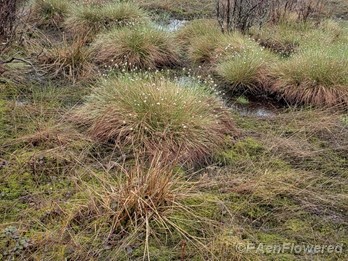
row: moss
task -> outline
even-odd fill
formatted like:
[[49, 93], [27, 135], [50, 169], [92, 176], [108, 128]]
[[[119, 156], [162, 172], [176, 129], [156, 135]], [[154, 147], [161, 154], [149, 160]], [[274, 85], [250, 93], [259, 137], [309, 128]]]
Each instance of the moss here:
[[289, 242], [286, 238], [278, 234], [272, 233], [258, 232], [255, 236], [258, 240], [258, 241], [263, 243], [264, 244], [278, 244], [286, 242]]
[[298, 219], [294, 218], [295, 219], [290, 219], [285, 222], [285, 227], [293, 232], [301, 232], [305, 230], [307, 228], [309, 228], [309, 224], [303, 220]]
[[1, 96], [0, 98], [0, 140], [4, 139], [5, 135], [5, 120], [4, 122], [5, 114], [5, 101], [1, 99]]
[[343, 125], [347, 127], [348, 127], [348, 115], [342, 115], [340, 119]]
[[22, 173], [24, 174], [10, 175], [2, 179], [0, 189], [2, 197], [1, 198], [5, 200], [10, 200], [15, 199], [26, 194], [31, 191], [35, 190], [35, 185], [33, 180], [30, 174], [28, 173]]
[[250, 101], [244, 96], [239, 96], [236, 101], [238, 103], [242, 105], [246, 105], [250, 104]]
[[221, 154], [217, 155], [217, 159], [225, 164], [232, 164], [236, 162], [245, 160], [247, 158], [254, 158], [260, 156], [260, 154], [264, 152], [264, 149], [261, 143], [254, 139], [250, 137], [248, 137], [244, 139], [239, 141], [233, 145], [233, 147], [229, 149], [222, 152]]

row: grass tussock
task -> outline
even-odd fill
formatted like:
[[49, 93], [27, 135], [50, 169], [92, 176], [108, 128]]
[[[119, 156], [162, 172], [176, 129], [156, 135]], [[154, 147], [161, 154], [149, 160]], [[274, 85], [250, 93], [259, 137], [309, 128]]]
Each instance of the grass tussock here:
[[209, 35], [199, 36], [192, 38], [188, 46], [187, 53], [187, 57], [191, 63], [196, 64], [206, 64], [214, 67], [218, 63], [227, 60], [232, 56], [247, 50], [258, 47], [258, 46], [255, 42], [239, 33], [235, 32], [230, 34], [223, 34], [221, 33], [217, 34], [213, 37]]
[[144, 24], [148, 22], [148, 18], [145, 12], [140, 8], [136, 4], [127, 2], [120, 3], [119, 1], [115, 3], [109, 3], [102, 5], [98, 6], [92, 5], [81, 5], [75, 8], [70, 16], [65, 23], [67, 30], [71, 32], [75, 35], [86, 36], [86, 35], [93, 36], [99, 32], [114, 27], [133, 26], [136, 24]]
[[91, 61], [91, 51], [84, 45], [84, 41], [80, 40], [75, 40], [71, 43], [64, 41], [60, 43], [50, 47], [42, 48], [42, 52], [38, 54], [37, 63], [39, 64], [40, 68], [45, 74], [49, 74], [49, 77], [53, 79], [63, 78], [73, 82], [84, 79], [84, 80], [91, 79], [95, 74], [95, 69]]
[[272, 89], [290, 103], [301, 104], [305, 104], [319, 106], [330, 106], [342, 104], [348, 104], [348, 59], [344, 54], [348, 52], [346, 45], [332, 45], [325, 48], [318, 47], [315, 49], [308, 49], [298, 54], [289, 60], [282, 62], [274, 69], [272, 73], [275, 79]]
[[63, 0], [32, 0], [30, 8], [30, 20], [40, 27], [49, 28], [61, 28], [65, 19], [66, 19], [71, 8], [69, 1]]
[[[197, 222], [208, 223], [205, 217], [201, 217], [183, 202], [194, 195], [192, 183], [185, 180], [180, 171], [173, 170], [173, 166], [162, 164], [167, 161], [160, 155], [148, 164], [137, 158], [133, 167], [121, 165], [115, 170], [109, 172], [105, 171], [85, 170], [85, 174], [80, 173], [76, 178], [75, 182], [77, 193], [69, 200], [50, 211], [41, 221], [51, 227], [52, 222], [58, 222], [60, 226], [42, 232], [31, 238], [31, 243], [29, 248], [25, 250], [26, 254], [36, 258], [50, 255], [54, 258], [68, 256], [73, 259], [87, 259], [92, 256], [97, 259], [140, 259], [149, 260], [156, 256], [167, 256], [168, 252], [160, 254], [153, 251], [159, 242], [164, 239], [180, 244], [182, 240], [196, 247], [195, 253], [199, 246], [204, 251], [204, 243], [189, 230], [187, 224], [180, 223], [187, 218], [194, 218]], [[68, 251], [72, 245], [76, 246], [74, 251]], [[58, 246], [62, 251], [55, 251]], [[180, 220], [175, 219], [179, 214]], [[174, 256], [181, 256], [175, 252]]]
[[112, 142], [123, 152], [130, 151], [144, 153], [146, 157], [152, 157], [156, 151], [161, 151], [170, 158], [178, 157], [180, 162], [193, 165], [205, 162], [215, 152], [225, 146], [229, 137], [236, 134], [233, 122], [228, 112], [219, 100], [199, 86], [180, 86], [166, 80], [145, 80], [140, 77], [121, 77], [101, 82], [99, 87], [94, 89], [84, 105], [75, 111], [72, 120], [78, 124], [94, 139], [101, 142]]
[[[90, 196], [88, 200], [88, 209], [84, 209], [74, 217], [72, 218], [72, 222], [76, 219], [87, 219], [91, 220], [102, 217], [108, 221], [109, 225], [109, 230], [104, 240], [111, 245], [117, 243], [111, 238], [119, 233], [123, 234], [123, 238], [118, 243], [118, 251], [124, 251], [125, 247], [133, 242], [135, 237], [140, 233], [145, 233], [144, 240], [144, 258], [149, 256], [149, 239], [154, 229], [159, 226], [173, 229], [173, 223], [168, 219], [168, 215], [180, 207], [185, 208], [179, 203], [186, 195], [189, 189], [186, 184], [180, 181], [180, 176], [171, 169], [165, 166], [160, 167], [164, 160], [160, 158], [152, 161], [149, 168], [146, 168], [144, 163], [138, 164], [130, 170], [126, 170], [116, 178], [111, 175], [95, 175], [94, 177], [98, 186], [92, 186], [87, 183], [83, 183]], [[83, 216], [84, 213], [90, 215]]]
[[274, 56], [266, 50], [264, 50], [261, 48], [256, 48], [249, 50], [245, 50], [241, 52], [234, 55], [226, 61], [219, 64], [216, 69], [217, 74], [229, 85], [228, 89], [232, 91], [239, 90], [247, 90], [251, 92], [261, 92], [265, 91], [270, 83], [267, 76], [269, 73], [269, 67], [272, 62], [276, 60]]
[[211, 66], [215, 66], [217, 63], [228, 59], [229, 57], [248, 49], [257, 48], [258, 44], [251, 39], [237, 32], [227, 34], [223, 34], [216, 21], [207, 19], [202, 19], [198, 20], [195, 20], [189, 23], [185, 26], [177, 33], [176, 37], [182, 47], [182, 55], [191, 63], [195, 65], [199, 65], [203, 64]]
[[347, 42], [346, 34], [342, 26], [336, 21], [328, 19], [320, 21], [320, 23], [308, 22], [294, 22], [284, 21], [277, 24], [271, 24], [260, 29], [252, 28], [251, 33], [252, 37], [261, 45], [278, 54], [285, 57], [288, 57], [302, 49], [305, 48], [318, 45], [328, 45], [338, 43], [343, 41]]
[[221, 30], [217, 21], [212, 19], [198, 19], [192, 21], [188, 23], [177, 32], [176, 37], [181, 44], [189, 44], [191, 39], [196, 37], [199, 36], [214, 36], [221, 33]]
[[173, 38], [168, 34], [159, 30], [153, 29], [149, 27], [138, 27], [136, 28], [131, 28], [115, 29], [99, 36], [93, 45], [94, 58], [96, 63], [104, 66], [117, 67], [137, 68], [144, 69], [151, 69], [160, 68], [166, 66], [170, 67], [179, 64], [179, 58], [177, 46], [174, 42]]

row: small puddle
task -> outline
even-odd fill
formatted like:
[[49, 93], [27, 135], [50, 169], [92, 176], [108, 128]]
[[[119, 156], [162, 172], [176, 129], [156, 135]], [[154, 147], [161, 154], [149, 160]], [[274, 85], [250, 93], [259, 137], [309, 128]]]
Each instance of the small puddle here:
[[251, 116], [261, 118], [270, 118], [274, 117], [278, 114], [277, 112], [278, 108], [275, 105], [268, 101], [263, 101], [259, 100], [255, 101], [253, 100], [249, 100], [243, 97], [242, 99], [240, 98], [235, 99], [228, 102], [228, 106], [239, 113], [240, 115], [245, 116]]
[[272, 117], [276, 115], [276, 113], [266, 108], [261, 108], [263, 107], [258, 108], [241, 106], [237, 105], [232, 105], [231, 108], [237, 111], [243, 116], [253, 116], [263, 118], [268, 118]]
[[173, 32], [177, 31], [182, 27], [184, 26], [187, 21], [185, 20], [171, 19], [167, 22], [160, 22], [155, 24], [156, 28], [157, 28], [164, 31], [169, 32]]

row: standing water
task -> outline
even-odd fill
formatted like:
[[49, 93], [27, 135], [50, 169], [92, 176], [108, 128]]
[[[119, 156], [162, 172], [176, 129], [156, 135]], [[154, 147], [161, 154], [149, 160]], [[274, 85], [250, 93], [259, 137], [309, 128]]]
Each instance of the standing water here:
[[169, 32], [174, 32], [179, 30], [180, 28], [184, 26], [187, 21], [185, 20], [171, 19], [167, 22], [160, 22], [156, 24], [156, 28], [157, 28], [164, 31]]

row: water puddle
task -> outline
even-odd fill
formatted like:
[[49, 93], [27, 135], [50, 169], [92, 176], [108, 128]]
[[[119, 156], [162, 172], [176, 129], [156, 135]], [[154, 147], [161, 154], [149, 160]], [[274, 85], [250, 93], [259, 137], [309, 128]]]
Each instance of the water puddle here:
[[171, 19], [167, 22], [160, 22], [155, 25], [158, 29], [168, 32], [174, 32], [179, 30], [180, 28], [184, 26], [187, 21], [185, 20]]
[[270, 118], [275, 117], [278, 113], [277, 114], [278, 109], [275, 105], [268, 101], [256, 100], [250, 100], [246, 98], [242, 97], [243, 98], [239, 97], [228, 102], [228, 106], [238, 113], [243, 116], [251, 116], [261, 118]]

